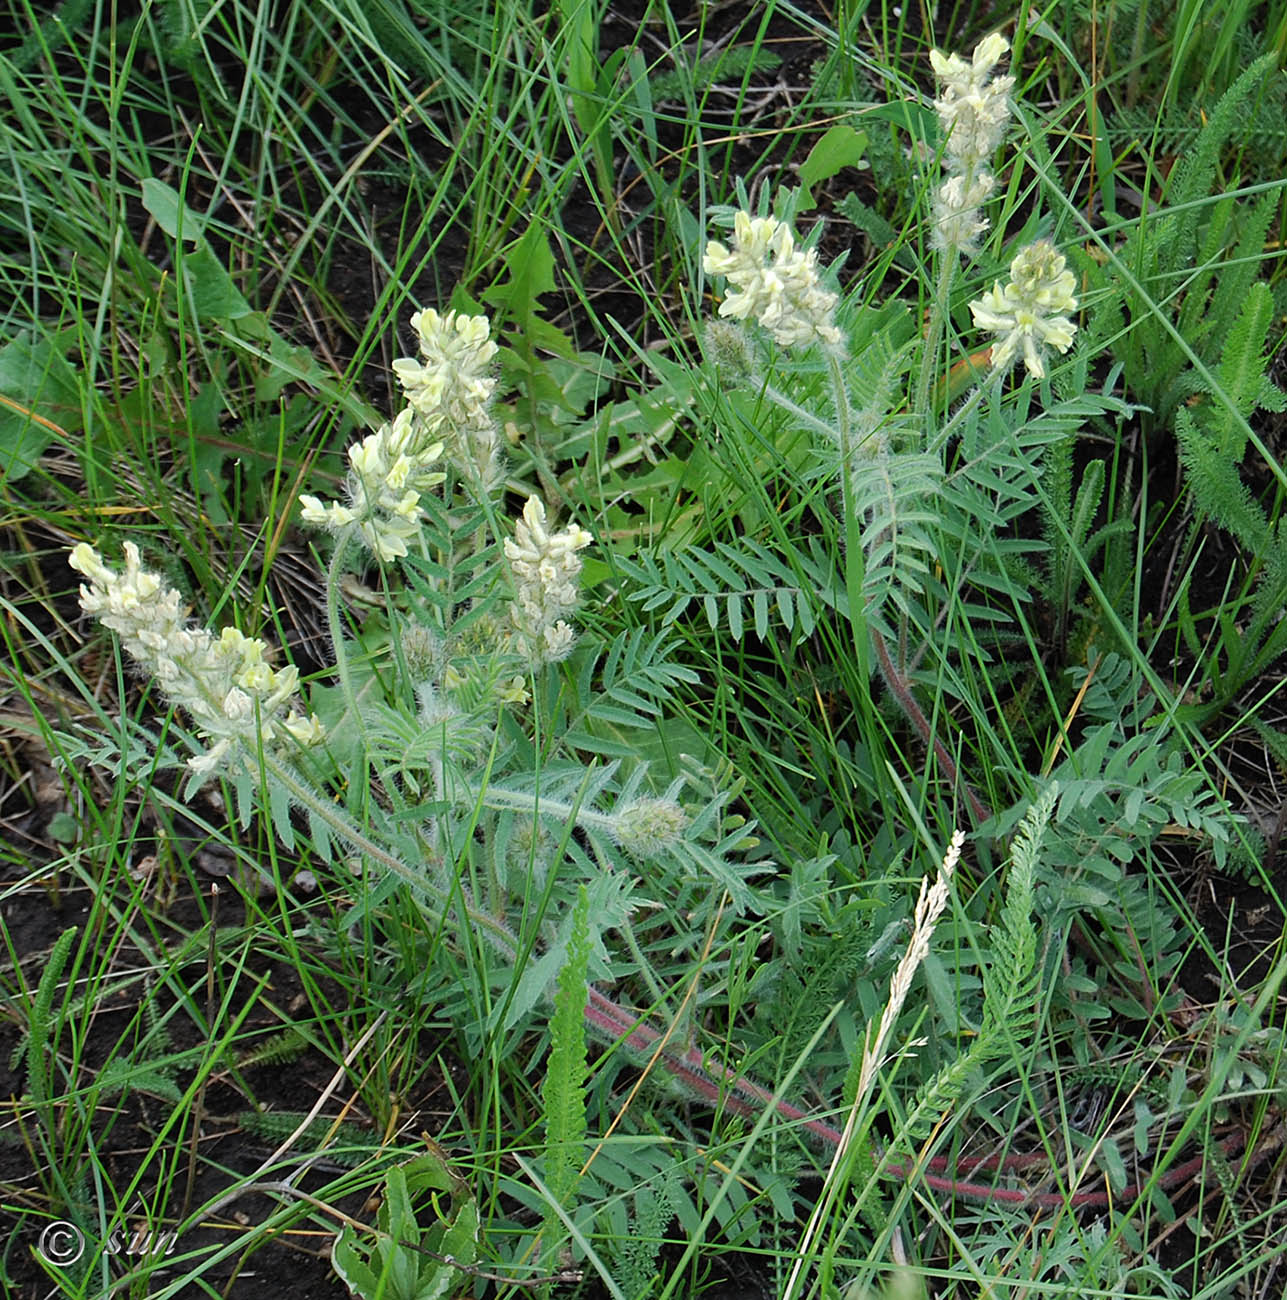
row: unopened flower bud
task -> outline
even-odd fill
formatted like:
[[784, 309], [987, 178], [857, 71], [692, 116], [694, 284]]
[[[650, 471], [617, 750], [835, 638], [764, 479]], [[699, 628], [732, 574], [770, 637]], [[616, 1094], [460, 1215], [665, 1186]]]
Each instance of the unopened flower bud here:
[[689, 820], [680, 806], [671, 799], [644, 798], [636, 800], [617, 810], [611, 819], [610, 832], [617, 843], [634, 858], [643, 861], [655, 859], [671, 849], [679, 840]]
[[411, 681], [417, 684], [424, 681], [436, 680], [443, 666], [443, 639], [435, 630], [422, 623], [409, 622], [402, 626], [400, 634], [400, 647]]
[[721, 383], [733, 387], [751, 386], [757, 380], [757, 359], [754, 345], [745, 328], [727, 321], [715, 319], [707, 325], [704, 334], [705, 351], [719, 370]]

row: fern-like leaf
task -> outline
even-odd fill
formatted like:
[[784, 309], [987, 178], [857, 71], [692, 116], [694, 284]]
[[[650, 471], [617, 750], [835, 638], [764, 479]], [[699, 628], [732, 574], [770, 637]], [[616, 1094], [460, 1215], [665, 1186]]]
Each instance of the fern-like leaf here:
[[308, 1039], [293, 1027], [288, 1027], [236, 1055], [239, 1068], [248, 1068], [267, 1065], [281, 1066], [297, 1060], [309, 1047]]
[[1172, 172], [1168, 197], [1178, 213], [1166, 219], [1164, 245], [1182, 250], [1192, 245], [1200, 210], [1196, 205], [1210, 193], [1221, 151], [1225, 144], [1244, 122], [1246, 103], [1276, 63], [1276, 55], [1268, 54], [1255, 61], [1222, 96], [1196, 140], [1192, 150], [1181, 157]]
[[1219, 384], [1229, 405], [1222, 401], [1212, 406], [1211, 435], [1225, 455], [1234, 463], [1242, 461], [1246, 444], [1245, 431], [1237, 416], [1245, 420], [1256, 408], [1265, 392], [1266, 380], [1266, 364], [1265, 349], [1274, 314], [1273, 294], [1265, 282], [1257, 281], [1248, 290], [1225, 342], [1218, 375]]
[[940, 493], [944, 473], [937, 457], [927, 453], [909, 452], [877, 456], [868, 461], [858, 460], [851, 469], [851, 506], [862, 521], [861, 536], [865, 560], [863, 590], [866, 617], [879, 625], [886, 605], [891, 604], [904, 611], [910, 599], [922, 593], [936, 547], [935, 526], [940, 516], [934, 505]]
[[699, 606], [712, 630], [727, 629], [735, 641], [742, 641], [748, 622], [757, 637], [764, 641], [779, 624], [798, 636], [810, 635], [817, 621], [820, 607], [837, 603], [825, 557], [814, 557], [799, 548], [788, 558], [763, 550], [753, 551], [721, 543], [710, 549], [694, 547], [642, 555], [633, 560], [618, 559], [618, 565], [635, 585], [628, 595], [646, 611], [663, 610], [663, 627], [675, 622], [694, 605]]
[[993, 957], [983, 976], [984, 1000], [981, 1029], [967, 1050], [943, 1069], [922, 1089], [910, 1113], [905, 1132], [911, 1138], [925, 1136], [942, 1115], [981, 1078], [983, 1068], [1021, 1035], [1031, 1033], [1038, 974], [1036, 967], [1036, 929], [1032, 918], [1041, 844], [1059, 792], [1053, 783], [1026, 813], [1011, 847], [1005, 899], [999, 923], [991, 929]]
[[994, 926], [992, 937], [993, 959], [984, 976], [984, 1033], [1010, 1034], [1018, 1028], [1031, 1026], [1030, 1004], [1036, 990], [1036, 929], [1032, 919], [1041, 844], [1057, 799], [1058, 787], [1052, 783], [1032, 806], [1020, 826], [1012, 845], [999, 928]]
[[27, 1063], [28, 1093], [37, 1104], [48, 1101], [51, 1095], [46, 1051], [54, 1040], [51, 1019], [54, 998], [79, 928], [71, 927], [63, 932], [55, 942], [29, 1006], [27, 1034], [14, 1051], [11, 1065], [16, 1071], [25, 1052]]
[[[371, 1130], [350, 1121], [337, 1122], [323, 1117], [310, 1121], [297, 1140], [297, 1149], [306, 1152], [324, 1152], [327, 1159], [347, 1167], [363, 1165], [380, 1154], [381, 1150]], [[240, 1129], [275, 1146], [294, 1134], [306, 1117], [303, 1112], [255, 1111], [238, 1112], [236, 1119]], [[389, 1151], [390, 1159], [398, 1153]]]
[[1199, 426], [1188, 409], [1176, 411], [1176, 431], [1181, 457], [1195, 501], [1200, 510], [1233, 535], [1253, 554], [1265, 554], [1270, 542], [1270, 527], [1262, 509], [1253, 499], [1234, 462], [1230, 460]]
[[585, 1142], [585, 1084], [588, 1071], [584, 1012], [588, 996], [588, 968], [591, 949], [589, 930], [589, 896], [584, 886], [579, 888], [565, 964], [559, 973], [551, 1029], [551, 1045], [542, 1097], [546, 1127], [545, 1182], [553, 1203], [546, 1208], [542, 1232], [547, 1256], [553, 1257], [560, 1234], [561, 1223], [556, 1204], [569, 1214], [573, 1206]]

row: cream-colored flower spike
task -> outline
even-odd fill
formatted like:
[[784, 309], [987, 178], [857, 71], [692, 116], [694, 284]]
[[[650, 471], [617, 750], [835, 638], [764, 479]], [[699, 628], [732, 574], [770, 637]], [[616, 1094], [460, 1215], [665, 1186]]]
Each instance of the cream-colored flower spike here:
[[989, 172], [980, 169], [971, 179], [961, 176], [949, 177], [939, 188], [934, 196], [932, 242], [935, 248], [971, 253], [977, 249], [980, 236], [987, 230], [989, 222], [981, 213], [982, 206], [995, 188], [995, 177]]
[[741, 210], [736, 214], [731, 248], [715, 240], [707, 243], [703, 260], [706, 274], [725, 276], [732, 287], [718, 311], [721, 316], [758, 322], [782, 347], [806, 347], [816, 344], [835, 350], [842, 348], [843, 336], [833, 321], [838, 297], [821, 284], [815, 250], [799, 248], [789, 227], [771, 217], [753, 217]]
[[501, 478], [500, 435], [490, 407], [496, 383], [493, 364], [499, 348], [491, 338], [488, 318], [427, 309], [411, 316], [411, 324], [418, 337], [421, 360], [404, 358], [393, 361], [393, 368], [410, 404], [428, 435], [443, 442], [447, 458], [468, 482], [489, 492]]
[[933, 101], [946, 137], [942, 163], [950, 175], [934, 195], [932, 242], [938, 249], [972, 254], [988, 224], [980, 210], [997, 183], [989, 170], [991, 159], [1002, 138], [1010, 115], [1009, 92], [1015, 80], [1010, 76], [991, 77], [994, 67], [1010, 48], [1004, 38], [995, 33], [978, 44], [969, 63], [957, 55], [931, 50], [930, 60], [942, 87], [941, 97]]
[[125, 566], [119, 574], [108, 567], [96, 550], [84, 542], [73, 548], [68, 563], [91, 581], [80, 588], [80, 607], [118, 634], [125, 649], [154, 676], [169, 699], [185, 710], [213, 745], [208, 752], [188, 760], [193, 772], [213, 771], [239, 743], [253, 754], [261, 743], [268, 746], [289, 737], [302, 744], [318, 743], [325, 731], [315, 716], [305, 718], [293, 707], [298, 675], [293, 665], [275, 671], [265, 660], [265, 644], [229, 627], [216, 639], [206, 628], [188, 624], [178, 591], [166, 586], [158, 575], [142, 569], [137, 545], [125, 543]]
[[572, 523], [558, 533], [548, 532], [545, 509], [540, 499], [534, 496], [527, 501], [521, 518], [515, 525], [514, 538], [505, 540], [504, 548], [515, 582], [516, 596], [511, 608], [515, 649], [537, 664], [558, 662], [570, 653], [576, 636], [566, 620], [579, 604], [579, 580], [582, 564], [578, 553], [593, 540], [589, 532]]
[[407, 543], [418, 533], [420, 491], [443, 481], [444, 475], [429, 468], [442, 455], [442, 442], [431, 442], [413, 410], [407, 407], [395, 419], [347, 450], [351, 469], [346, 480], [347, 504], [325, 503], [313, 495], [301, 495], [302, 521], [339, 535], [355, 525], [365, 544], [382, 560], [389, 561], [407, 554]]
[[1039, 241], [1020, 251], [1011, 264], [1009, 282], [1003, 287], [999, 281], [980, 299], [969, 303], [975, 325], [997, 336], [990, 355], [993, 368], [1006, 368], [1022, 353], [1027, 370], [1037, 378], [1045, 376], [1044, 351], [1049, 346], [1063, 354], [1071, 347], [1077, 327], [1065, 313], [1077, 310], [1076, 277], [1066, 269], [1066, 259], [1047, 241]]
[[950, 170], [965, 174], [990, 160], [1000, 142], [1010, 115], [1008, 96], [1014, 84], [1013, 76], [992, 76], [993, 69], [1009, 49], [1008, 41], [996, 32], [977, 44], [969, 64], [957, 54], [945, 55], [936, 49], [930, 52], [932, 68], [942, 84], [942, 92], [934, 105], [946, 135], [945, 163]]

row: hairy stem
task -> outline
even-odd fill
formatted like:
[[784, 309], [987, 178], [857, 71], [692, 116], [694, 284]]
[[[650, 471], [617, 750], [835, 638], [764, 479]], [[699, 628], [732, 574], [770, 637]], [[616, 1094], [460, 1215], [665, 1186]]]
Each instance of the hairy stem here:
[[463, 909], [466, 918], [499, 953], [513, 963], [518, 959], [518, 940], [503, 924], [483, 910], [476, 908], [462, 891], [457, 898], [433, 881], [427, 872], [417, 872], [366, 834], [342, 811], [322, 796], [286, 762], [269, 752], [264, 752], [263, 761], [268, 774], [283, 787], [295, 801], [361, 854], [388, 870], [419, 893], [428, 894], [446, 910], [456, 901]]
[[336, 542], [329, 565], [326, 586], [326, 611], [328, 630], [332, 643], [336, 668], [345, 702], [363, 742], [363, 750], [368, 750], [366, 729], [359, 707], [349, 668], [344, 646], [339, 604], [343, 559], [351, 534], [350, 529], [341, 533]]
[[[741, 1074], [708, 1060], [697, 1048], [671, 1044], [667, 1035], [618, 1003], [594, 985], [588, 985], [584, 1015], [588, 1028], [639, 1053], [651, 1053], [689, 1095], [742, 1117], [755, 1118], [767, 1107], [833, 1150], [843, 1139], [839, 1129]], [[875, 1153], [884, 1177], [907, 1182], [917, 1175], [928, 1188], [943, 1195], [1032, 1208], [1105, 1207], [1115, 1199], [1110, 1189], [1088, 1188], [1069, 1191], [1040, 1191], [974, 1181], [981, 1173], [1057, 1177], [1043, 1153], [980, 1158], [954, 1166], [947, 1157], [934, 1157], [911, 1164], [885, 1160]], [[287, 762], [266, 751], [262, 756], [268, 773], [301, 805], [356, 850], [446, 908], [458, 906], [466, 919], [495, 950], [513, 962], [518, 960], [518, 940], [502, 923], [474, 906], [463, 894], [458, 900], [363, 833], [343, 812], [319, 795]], [[1151, 1182], [1167, 1191], [1202, 1173], [1206, 1158], [1200, 1155], [1150, 1180], [1143, 1180], [1115, 1196], [1118, 1201], [1134, 1199], [1146, 1191]], [[1235, 1155], [1246, 1142], [1243, 1133], [1235, 1132], [1218, 1143], [1225, 1156]], [[941, 762], [955, 777], [956, 770], [937, 741], [933, 744]], [[986, 811], [966, 785], [966, 792], [982, 821]], [[882, 637], [876, 637], [877, 652], [887, 656]], [[917, 705], [916, 715], [925, 720]]]
[[941, 252], [939, 274], [934, 299], [931, 306], [912, 412], [926, 422], [927, 428], [932, 427], [930, 401], [935, 376], [938, 350], [948, 311], [950, 290], [956, 269], [957, 259], [956, 249], [948, 248]]

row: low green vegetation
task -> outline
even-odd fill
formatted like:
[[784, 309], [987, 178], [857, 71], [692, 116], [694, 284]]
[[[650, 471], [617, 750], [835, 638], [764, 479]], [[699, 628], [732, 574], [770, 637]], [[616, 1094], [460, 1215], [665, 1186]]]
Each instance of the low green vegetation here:
[[0, 486], [5, 554], [0, 1015], [0, 1277], [15, 1296], [487, 1295], [881, 1297], [1231, 1297], [1281, 1294], [1287, 1085], [1284, 1079], [1287, 539], [1283, 535], [1287, 7], [1174, 3], [944, 11], [931, 34], [906, 7], [506, 5], [467, 9], [429, 0], [156, 3], [138, 13], [72, 0], [51, 12], [10, 4], [0, 120]]

